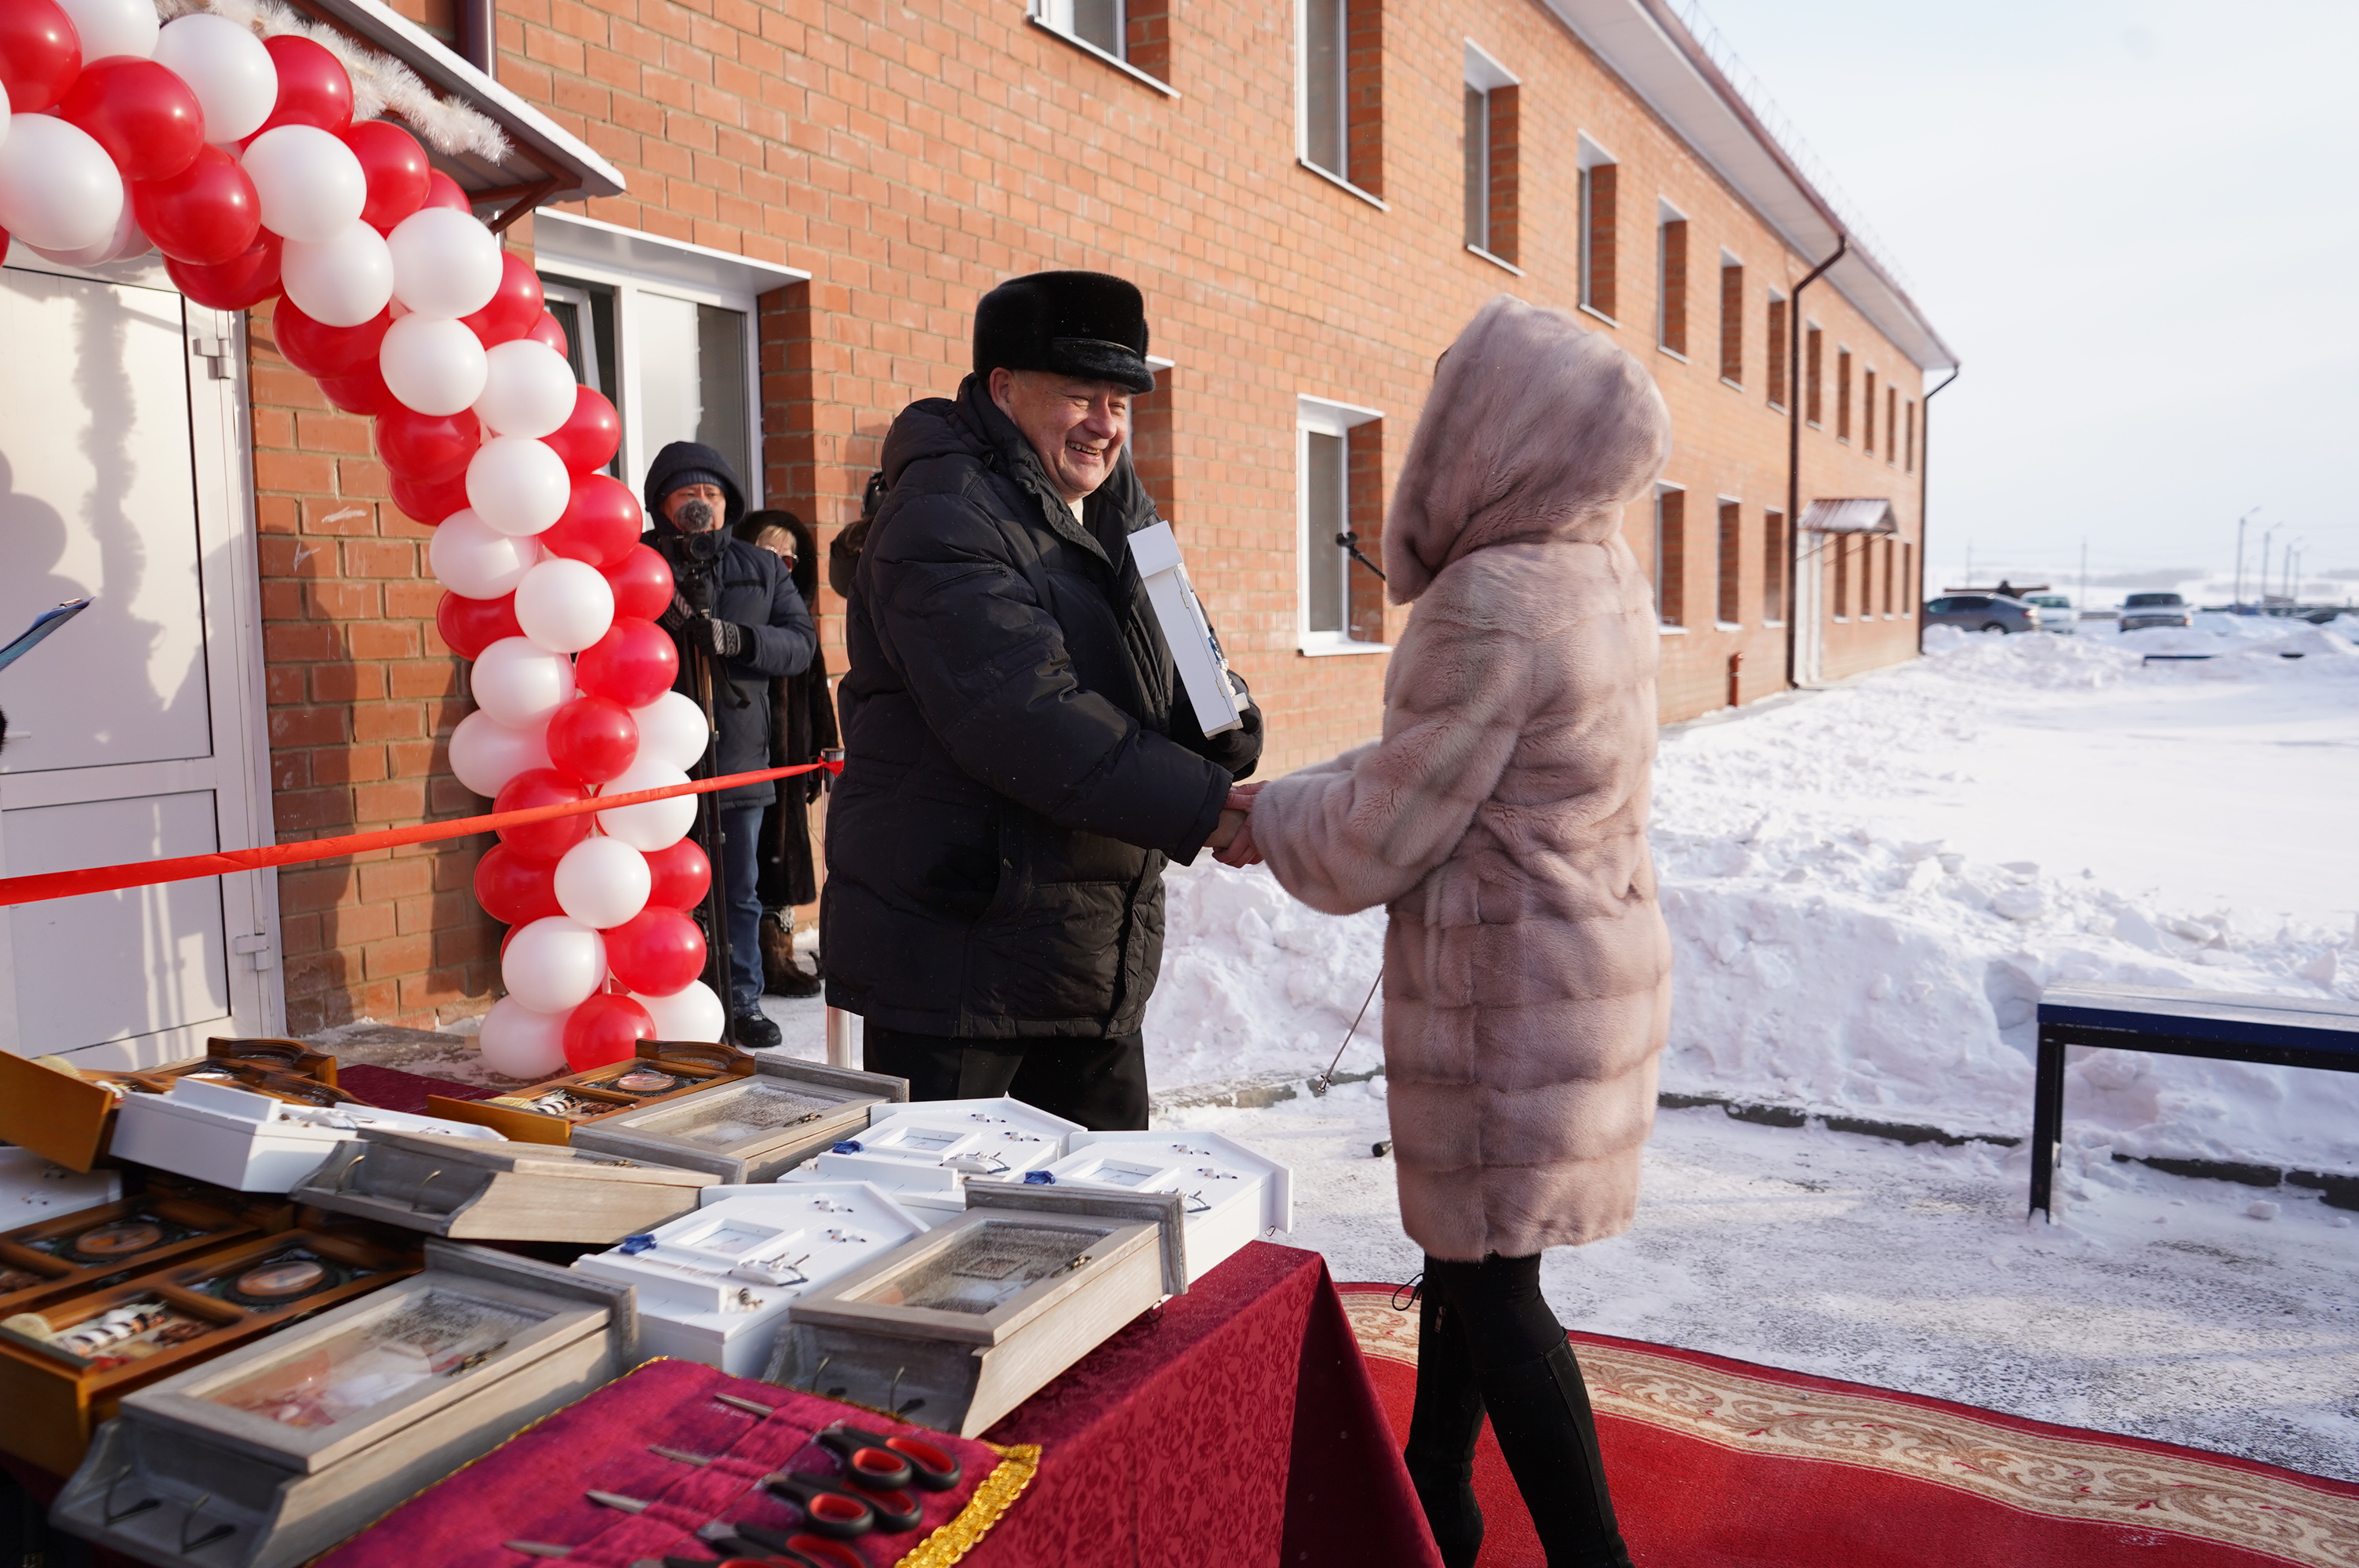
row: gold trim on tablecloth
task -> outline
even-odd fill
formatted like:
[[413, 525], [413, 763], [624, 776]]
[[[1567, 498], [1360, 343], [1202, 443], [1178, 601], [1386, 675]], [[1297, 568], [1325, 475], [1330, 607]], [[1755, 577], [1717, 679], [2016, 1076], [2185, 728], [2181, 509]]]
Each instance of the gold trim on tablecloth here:
[[1035, 1444], [1000, 1445], [985, 1444], [1003, 1458], [971, 1497], [959, 1514], [942, 1524], [897, 1563], [896, 1568], [950, 1568], [966, 1555], [998, 1521], [1030, 1483], [1038, 1469], [1041, 1448]]
[[[2208, 1541], [2312, 1568], [2359, 1568], [2359, 1499], [2326, 1492], [2288, 1474], [2271, 1475], [2108, 1440], [2096, 1433], [2078, 1437], [2029, 1433], [1957, 1410], [1934, 1409], [1872, 1393], [1799, 1389], [1785, 1382], [1636, 1348], [1576, 1342], [1574, 1347], [1595, 1410], [1749, 1455], [1847, 1465], [1965, 1492], [2030, 1514]], [[1419, 1327], [1416, 1313], [1394, 1311], [1391, 1287], [1343, 1290], [1344, 1308], [1364, 1355], [1415, 1366]]]

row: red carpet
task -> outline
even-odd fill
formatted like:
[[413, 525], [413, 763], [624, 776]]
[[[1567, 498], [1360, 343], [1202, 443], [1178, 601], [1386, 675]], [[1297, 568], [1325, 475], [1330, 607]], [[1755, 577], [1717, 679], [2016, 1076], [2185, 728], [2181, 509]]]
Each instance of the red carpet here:
[[[2267, 1465], [2140, 1440], [2026, 1421], [1965, 1406], [1637, 1342], [1571, 1335], [1591, 1390], [1617, 1509], [1637, 1568], [2359, 1568], [2359, 1486], [2311, 1477]], [[1405, 1438], [1413, 1400], [1418, 1317], [1391, 1310], [1392, 1286], [1347, 1283], [1338, 1287], [1397, 1434]], [[1484, 1568], [1540, 1568], [1544, 1560], [1511, 1477], [1486, 1427], [1474, 1477], [1487, 1520]]]

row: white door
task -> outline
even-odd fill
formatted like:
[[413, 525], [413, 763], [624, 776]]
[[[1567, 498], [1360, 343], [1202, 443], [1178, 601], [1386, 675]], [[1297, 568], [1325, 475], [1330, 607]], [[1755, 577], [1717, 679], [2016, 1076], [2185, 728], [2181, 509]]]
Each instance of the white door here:
[[[268, 843], [256, 570], [246, 481], [242, 319], [198, 307], [141, 270], [128, 282], [43, 269], [38, 260], [0, 270], [0, 641], [14, 637], [40, 610], [87, 596], [92, 606], [0, 675], [7, 738], [0, 755], [0, 874], [29, 874]], [[144, 1065], [201, 1052], [208, 1034], [271, 1034], [280, 1028], [275, 874], [242, 874], [13, 906], [0, 935], [0, 1044], [20, 1054], [63, 1054], [86, 1065]]]
[[1832, 535], [1812, 529], [1801, 532], [1796, 563], [1796, 600], [1793, 611], [1796, 618], [1794, 684], [1799, 687], [1813, 687], [1822, 681], [1826, 607], [1825, 577], [1830, 562], [1828, 546]]

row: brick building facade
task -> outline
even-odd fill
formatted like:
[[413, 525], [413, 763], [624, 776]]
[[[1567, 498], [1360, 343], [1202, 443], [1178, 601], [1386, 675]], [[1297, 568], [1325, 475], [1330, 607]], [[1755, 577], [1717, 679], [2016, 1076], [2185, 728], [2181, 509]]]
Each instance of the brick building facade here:
[[[1804, 677], [1837, 678], [1914, 654], [1926, 374], [1953, 362], [1930, 327], [1858, 243], [1795, 303], [1796, 285], [1836, 247], [1841, 223], [1658, 0], [1296, 0], [1292, 5], [1025, 0], [498, 0], [493, 75], [622, 172], [622, 193], [543, 210], [506, 230], [558, 287], [582, 282], [576, 336], [629, 405], [670, 344], [657, 316], [620, 303], [636, 256], [673, 281], [710, 265], [701, 417], [729, 387], [733, 309], [746, 319], [745, 443], [765, 501], [815, 520], [824, 539], [852, 520], [892, 416], [913, 397], [951, 393], [966, 369], [972, 302], [1005, 276], [1050, 266], [1119, 271], [1146, 291], [1162, 384], [1139, 405], [1135, 449], [1232, 656], [1266, 708], [1272, 772], [1321, 759], [1375, 732], [1388, 642], [1407, 617], [1327, 541], [1343, 523], [1378, 556], [1384, 505], [1440, 351], [1485, 298], [1500, 291], [1577, 310], [1654, 371], [1677, 432], [1659, 499], [1625, 520], [1663, 596], [1663, 718], [1684, 719], [1728, 702], [1734, 655], [1745, 701], [1785, 687], [1791, 631]], [[266, 308], [250, 322], [251, 434], [272, 811], [282, 840], [484, 810], [448, 773], [447, 738], [467, 708], [462, 666], [436, 635], [424, 529], [392, 506], [364, 420], [337, 413], [272, 351]], [[481, 1011], [495, 994], [498, 933], [468, 893], [475, 840], [286, 871], [277, 884], [286, 1027], [298, 1033], [362, 1016], [427, 1025]], [[1799, 501], [1870, 500], [1873, 532], [1793, 535], [1786, 381], [1801, 380]], [[449, 0], [398, 0], [405, 16], [446, 38], [464, 30]], [[815, 606], [832, 669], [841, 671], [842, 602], [825, 589]], [[657, 433], [635, 427], [623, 477], [636, 482]]]

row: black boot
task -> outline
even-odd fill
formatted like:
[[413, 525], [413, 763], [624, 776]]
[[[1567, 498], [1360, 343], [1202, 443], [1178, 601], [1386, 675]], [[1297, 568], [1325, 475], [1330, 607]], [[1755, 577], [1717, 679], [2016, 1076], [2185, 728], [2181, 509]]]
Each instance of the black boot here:
[[1484, 1398], [1473, 1369], [1459, 1314], [1446, 1310], [1430, 1287], [1421, 1298], [1419, 1361], [1412, 1423], [1404, 1458], [1446, 1568], [1473, 1568], [1484, 1537], [1483, 1517], [1472, 1486], [1473, 1457], [1484, 1414]]
[[1481, 1397], [1490, 1414], [1494, 1433], [1532, 1518], [1549, 1568], [1630, 1568], [1630, 1559], [1617, 1527], [1598, 1447], [1595, 1426], [1582, 1378], [1570, 1345], [1560, 1341], [1543, 1357], [1487, 1372], [1480, 1379]]

